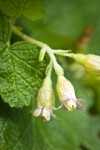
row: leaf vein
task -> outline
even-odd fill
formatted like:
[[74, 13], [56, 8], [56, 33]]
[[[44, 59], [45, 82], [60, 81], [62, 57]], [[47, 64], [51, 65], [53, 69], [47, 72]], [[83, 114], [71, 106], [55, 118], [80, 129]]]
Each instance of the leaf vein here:
[[30, 64], [25, 62], [24, 60], [17, 56], [15, 56], [17, 55], [12, 52], [14, 57], [15, 57], [21, 61], [25, 64], [32, 69], [36, 71], [38, 69], [33, 68]]
[[13, 59], [11, 50], [9, 49], [10, 56], [12, 64], [13, 72], [14, 72], [14, 76], [15, 82], [14, 82], [16, 89], [16, 96], [18, 100], [18, 88], [16, 83], [16, 79], [15, 70]]

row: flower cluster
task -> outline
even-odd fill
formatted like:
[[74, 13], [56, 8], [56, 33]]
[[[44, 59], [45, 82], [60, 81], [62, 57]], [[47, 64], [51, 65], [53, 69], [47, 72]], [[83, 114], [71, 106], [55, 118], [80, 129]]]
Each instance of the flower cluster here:
[[[41, 50], [39, 56], [39, 61], [43, 61], [45, 54], [47, 53], [50, 59], [50, 62], [46, 70], [46, 77], [43, 82], [43, 84], [38, 93], [37, 100], [37, 108], [33, 113], [33, 115], [37, 117], [40, 115], [45, 119], [43, 120], [49, 121], [50, 119], [50, 115], [55, 116], [52, 111], [55, 110], [59, 109], [57, 108], [55, 108], [55, 100], [53, 91], [52, 87], [52, 83], [51, 76], [52, 68], [54, 68], [55, 72], [57, 75], [57, 83], [56, 88], [61, 104], [69, 111], [71, 111], [77, 108], [78, 109], [83, 109], [83, 105], [82, 104], [84, 100], [76, 98], [75, 90], [72, 84], [69, 80], [64, 77], [64, 72], [63, 68], [59, 65], [56, 59], [55, 55], [65, 56], [72, 58], [77, 62], [83, 65], [86, 70], [90, 73], [92, 74], [100, 77], [100, 56], [96, 55], [89, 54], [85, 55], [83, 54], [79, 54], [69, 53], [69, 50], [64, 50], [58, 49], [55, 50], [51, 48], [46, 44], [42, 42], [32, 39], [18, 30], [16, 27], [12, 27], [13, 32], [18, 35], [18, 36], [31, 43], [32, 44], [36, 44], [37, 46], [41, 48]], [[83, 46], [87, 46], [86, 45], [89, 39], [88, 35], [86, 39], [85, 40], [85, 44], [83, 41]], [[89, 32], [91, 32], [90, 30]], [[59, 108], [61, 108], [60, 106]]]
[[[60, 106], [64, 106], [68, 111], [73, 111], [75, 109], [83, 109], [83, 104], [84, 100], [82, 99], [77, 99], [76, 97], [75, 90], [72, 84], [69, 80], [65, 78], [63, 74], [64, 74], [63, 70], [60, 65], [56, 62], [54, 58], [53, 57], [54, 61], [54, 68], [57, 75], [57, 81], [56, 88], [60, 101], [62, 105]], [[55, 103], [54, 94], [52, 88], [52, 84], [51, 77], [49, 76], [47, 76], [44, 81], [43, 84], [42, 88], [39, 91], [37, 99], [38, 101], [38, 107], [33, 114], [36, 116], [39, 116], [41, 114], [43, 118], [47, 121], [51, 120], [50, 119], [50, 115], [53, 115], [52, 111], [57, 109], [55, 107]], [[74, 53], [68, 54], [62, 52], [64, 51], [60, 51], [60, 54], [65, 54], [63, 55], [69, 56], [75, 59], [76, 61], [84, 66], [86, 70], [92, 74], [99, 76], [100, 76], [100, 56], [88, 54], [89, 55], [79, 54], [72, 54]]]
[[[49, 121], [50, 119], [50, 115], [55, 116], [52, 111], [55, 110], [56, 110], [55, 105], [55, 101], [54, 94], [52, 88], [52, 81], [50, 76], [47, 76], [44, 80], [43, 84], [38, 93], [37, 100], [37, 105], [38, 105], [36, 110], [33, 113], [34, 116], [38, 117], [40, 114], [44, 119], [45, 121]], [[63, 76], [64, 75], [59, 75], [57, 80], [57, 84], [56, 87], [58, 95], [62, 105], [69, 111], [71, 111], [77, 108], [78, 109], [83, 109], [83, 104], [82, 106], [83, 100], [81, 99], [77, 99], [76, 97], [74, 88], [70, 81]]]

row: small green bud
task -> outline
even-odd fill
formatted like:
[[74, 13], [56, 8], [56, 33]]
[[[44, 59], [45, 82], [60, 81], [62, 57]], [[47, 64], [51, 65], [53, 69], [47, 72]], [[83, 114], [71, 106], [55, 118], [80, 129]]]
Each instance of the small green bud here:
[[52, 115], [52, 110], [53, 110], [55, 105], [55, 101], [54, 94], [52, 88], [52, 82], [50, 76], [47, 76], [44, 80], [43, 84], [38, 93], [37, 100], [37, 105], [38, 105], [36, 110], [34, 111], [33, 115], [37, 117], [40, 115], [44, 118], [45, 121], [49, 121], [50, 119], [50, 115]]
[[43, 61], [46, 51], [46, 47], [43, 47], [40, 52], [39, 57], [39, 61]]
[[82, 64], [88, 72], [95, 75], [100, 76], [100, 56], [89, 54], [86, 55], [82, 54], [73, 54], [73, 57], [77, 62]]
[[83, 107], [81, 102], [82, 101], [77, 99], [75, 94], [75, 90], [71, 82], [63, 76], [58, 76], [56, 88], [57, 88], [57, 92], [60, 100], [63, 105], [69, 110], [67, 111], [72, 111], [72, 110], [77, 108], [82, 109]]

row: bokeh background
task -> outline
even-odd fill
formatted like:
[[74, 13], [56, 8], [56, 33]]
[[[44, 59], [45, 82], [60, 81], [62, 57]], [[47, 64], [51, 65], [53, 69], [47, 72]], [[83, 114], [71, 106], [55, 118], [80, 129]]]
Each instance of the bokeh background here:
[[[59, 118], [56, 120], [52, 118], [50, 122], [46, 123], [40, 118], [36, 118], [32, 117], [30, 111], [35, 108], [36, 104], [36, 99], [35, 97], [30, 107], [19, 109], [11, 108], [1, 100], [0, 103], [0, 150], [63, 150], [100, 150], [100, 77], [96, 77], [87, 73], [83, 67], [72, 60], [68, 58], [57, 57], [58, 61], [64, 69], [66, 78], [67, 78], [71, 81], [75, 88], [77, 97], [80, 98], [86, 99], [85, 104], [84, 102], [85, 109], [81, 111], [77, 110], [70, 112], [63, 110], [56, 111], [55, 113]], [[81, 53], [86, 54], [90, 53], [93, 54], [100, 55], [100, 1], [98, 0], [50, 0], [44, 0], [43, 3], [45, 13], [42, 19], [34, 21], [28, 19], [22, 16], [18, 19], [15, 24], [22, 27], [25, 33], [38, 40], [48, 44], [50, 46], [55, 49], [71, 49], [75, 53]], [[53, 83], [53, 87], [55, 92], [56, 98], [56, 105], [57, 107], [60, 103], [58, 99], [55, 87], [56, 83], [56, 76], [53, 71], [52, 77]], [[21, 40], [13, 34], [12, 39], [12, 43]]]

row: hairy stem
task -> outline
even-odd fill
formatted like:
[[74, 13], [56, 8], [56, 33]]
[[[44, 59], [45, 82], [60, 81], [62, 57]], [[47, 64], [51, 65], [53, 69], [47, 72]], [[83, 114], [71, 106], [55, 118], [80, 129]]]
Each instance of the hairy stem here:
[[26, 35], [20, 31], [17, 27], [13, 26], [12, 29], [13, 33], [14, 33], [18, 36], [25, 40], [26, 41], [28, 41], [30, 43], [35, 44], [41, 48], [45, 48], [54, 66], [54, 67], [56, 74], [59, 74], [57, 75], [62, 74], [64, 73], [62, 68], [58, 63], [54, 54], [53, 53], [52, 49], [46, 44], [42, 42], [36, 40]]
[[26, 41], [31, 42], [29, 43], [35, 44], [40, 47], [42, 48], [46, 46], [47, 45], [43, 43], [32, 38], [31, 38], [20, 31], [17, 27], [13, 26], [12, 29], [13, 33], [14, 33], [18, 36]]

